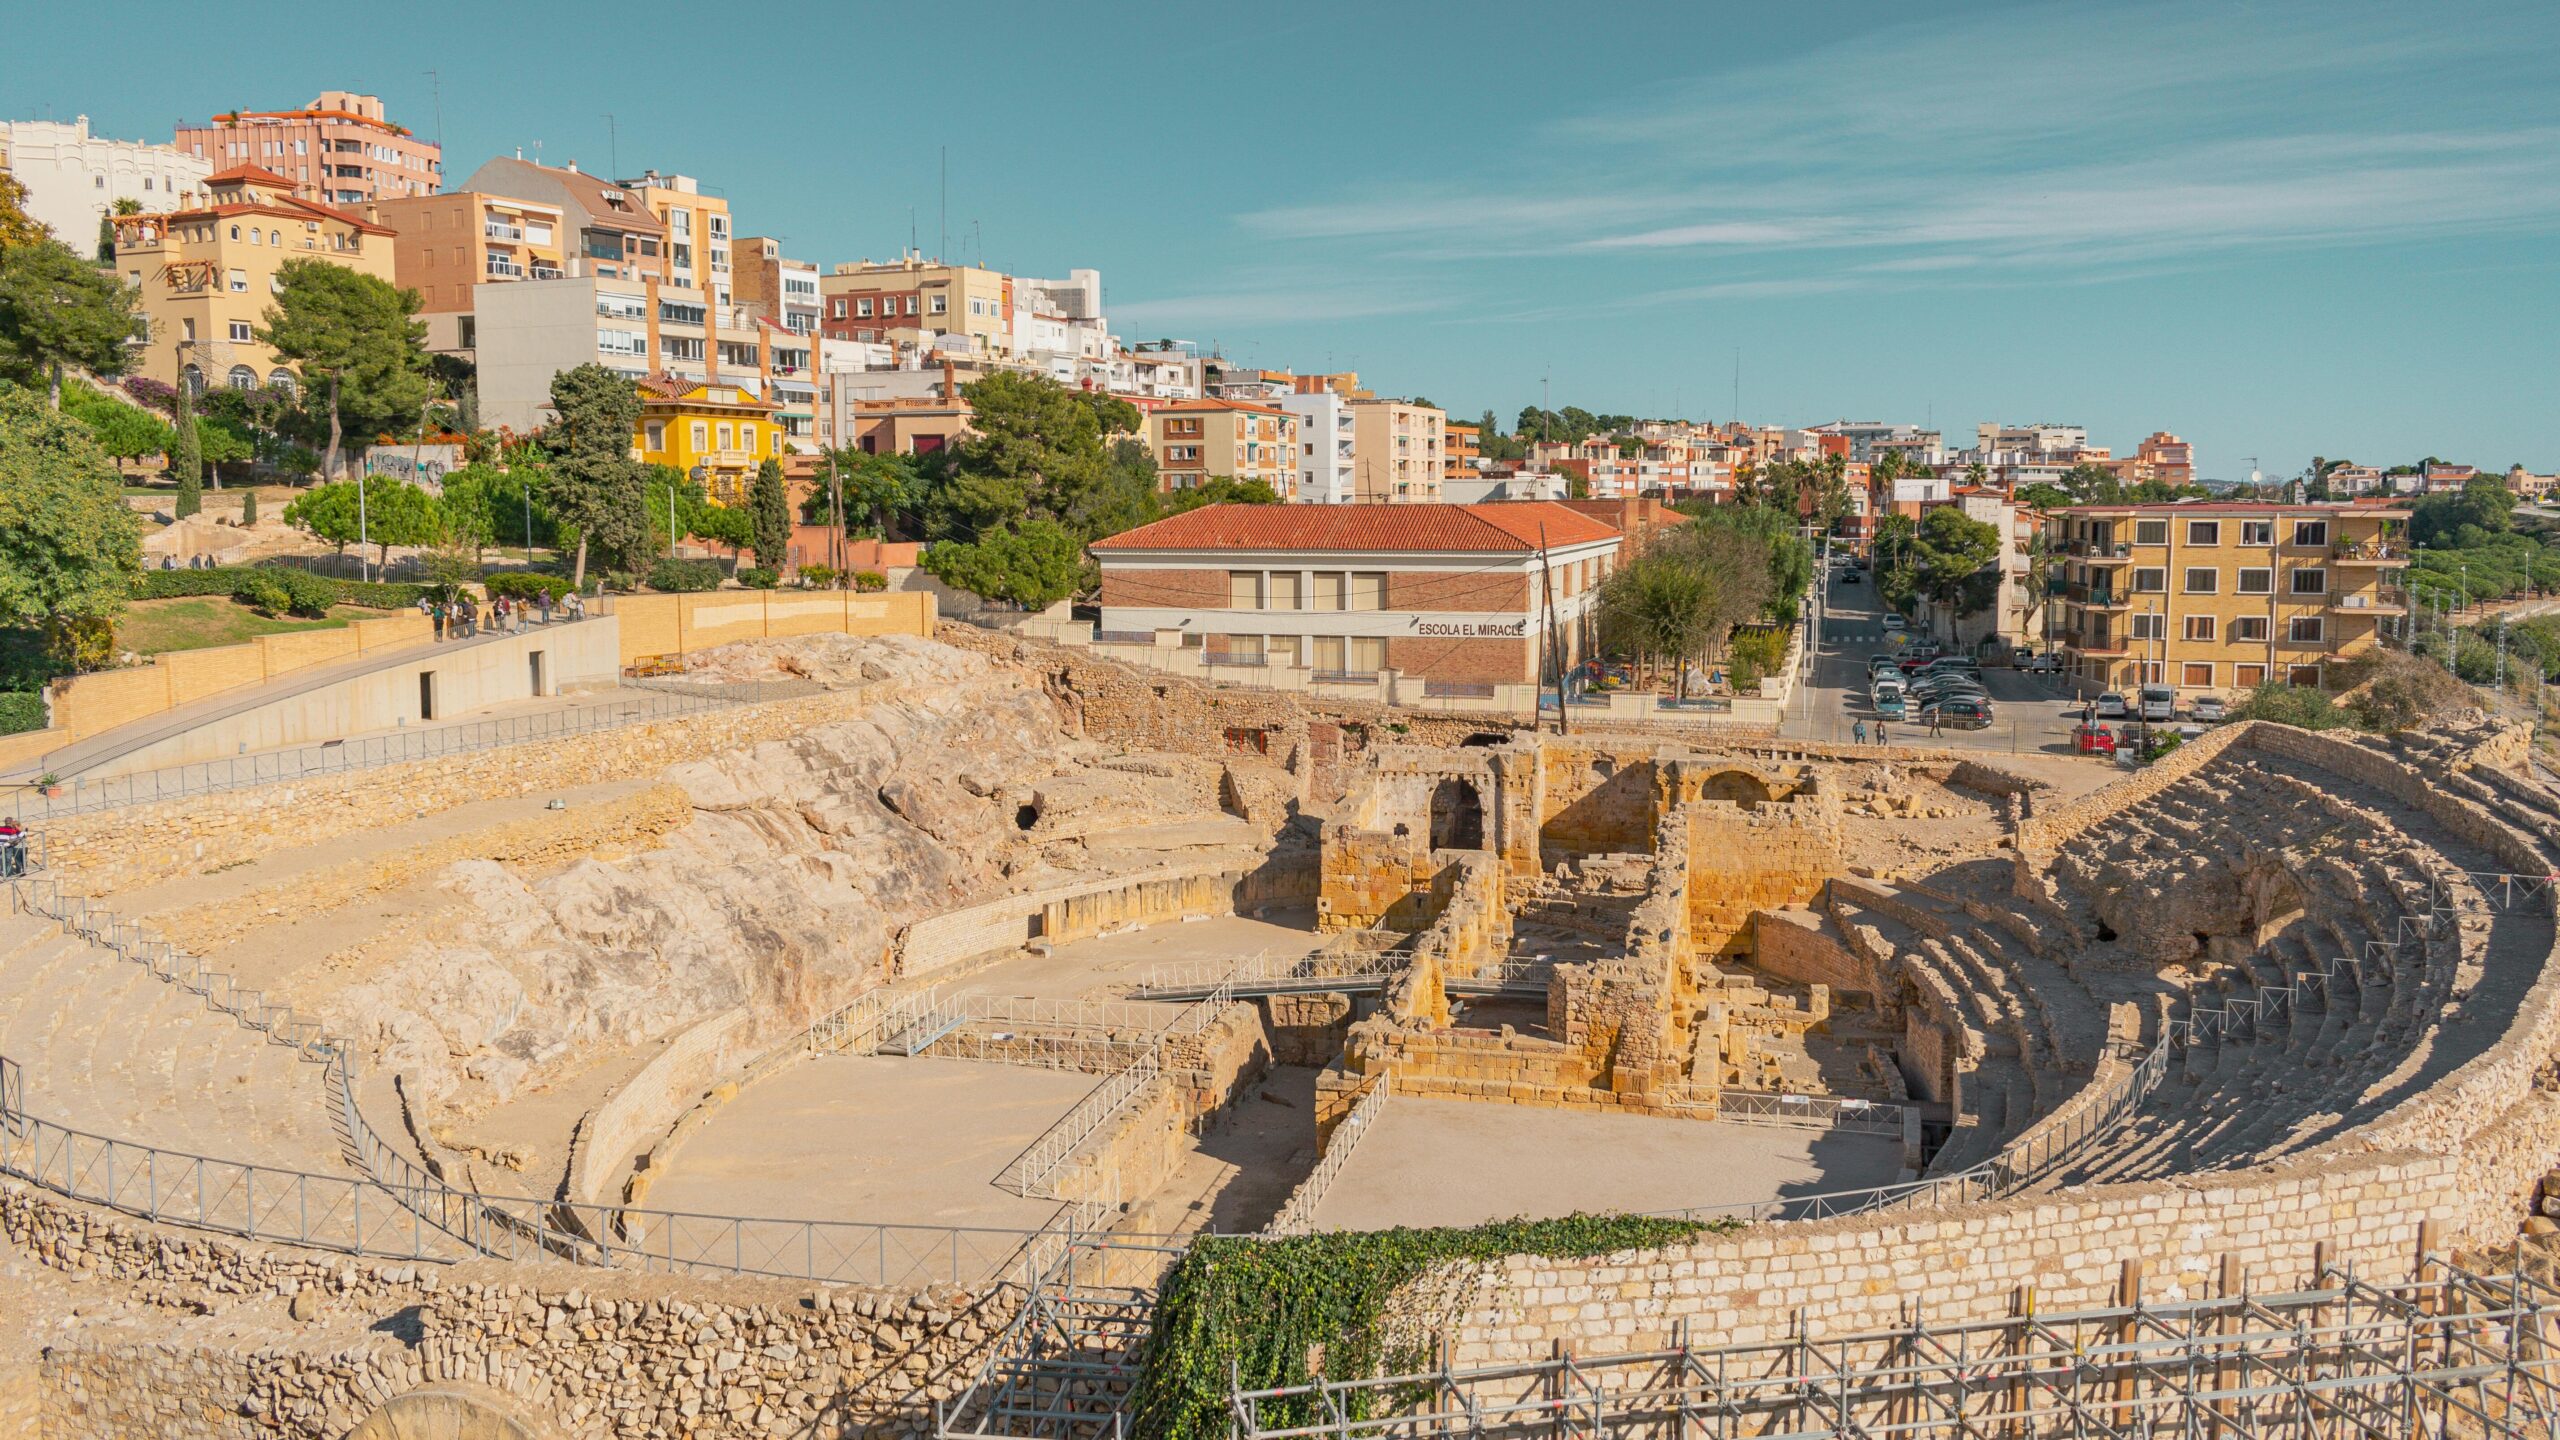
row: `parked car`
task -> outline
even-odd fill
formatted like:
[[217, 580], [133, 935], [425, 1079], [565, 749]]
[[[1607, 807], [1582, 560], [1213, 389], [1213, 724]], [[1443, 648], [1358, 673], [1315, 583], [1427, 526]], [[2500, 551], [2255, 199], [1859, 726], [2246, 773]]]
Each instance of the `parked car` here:
[[1950, 729], [1987, 729], [1994, 723], [1993, 708], [1988, 698], [1950, 698], [1922, 706], [1920, 717], [1923, 722]]
[[1904, 719], [1908, 712], [1906, 694], [1900, 687], [1883, 687], [1875, 692], [1872, 699], [1872, 706], [1877, 716], [1882, 719]]
[[2117, 753], [2117, 742], [2112, 732], [2106, 727], [2083, 723], [2073, 728], [2074, 753], [2112, 756]]
[[2120, 720], [2132, 718], [2125, 696], [2121, 693], [2109, 691], [2100, 695], [2095, 702], [2094, 714], [2096, 718]]
[[2226, 702], [2222, 698], [2214, 696], [2202, 696], [2193, 701], [2190, 708], [2191, 717], [2195, 722], [2207, 724], [2224, 722], [2227, 718]]
[[1904, 657], [1887, 653], [1871, 655], [1868, 659], [1868, 669], [1871, 675], [1887, 670], [1899, 673], [1905, 668], [1907, 662]]
[[2164, 685], [2143, 685], [2139, 692], [2140, 718], [2147, 723], [2162, 723], [2175, 721], [2177, 706], [2176, 690], [2172, 687]]
[[1863, 578], [1863, 572], [1853, 568], [1841, 572], [1840, 581], [1844, 584], [1856, 584], [1861, 582]]
[[1882, 619], [1882, 628], [1888, 633], [1898, 633], [1907, 631], [1907, 622], [1904, 617], [1897, 613], [1887, 613]]
[[2063, 672], [2062, 658], [2058, 653], [2049, 651], [2028, 656], [2021, 668], [2028, 673], [2057, 675]]
[[1956, 673], [1979, 674], [1981, 669], [1979, 662], [1972, 657], [1957, 655], [1941, 655], [1925, 662], [1921, 667], [1921, 674]]

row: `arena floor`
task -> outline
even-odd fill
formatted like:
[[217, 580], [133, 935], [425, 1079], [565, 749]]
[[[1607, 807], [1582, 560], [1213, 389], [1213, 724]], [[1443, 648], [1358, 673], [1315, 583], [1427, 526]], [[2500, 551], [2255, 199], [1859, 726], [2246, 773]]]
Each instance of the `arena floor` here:
[[1892, 1183], [1902, 1170], [1899, 1140], [1707, 1121], [1401, 1096], [1386, 1106], [1372, 1134], [1364, 1136], [1313, 1216], [1319, 1229], [1367, 1230], [1398, 1226], [1464, 1226], [1511, 1218], [1553, 1218], [1581, 1212], [1645, 1212], [1761, 1201]]

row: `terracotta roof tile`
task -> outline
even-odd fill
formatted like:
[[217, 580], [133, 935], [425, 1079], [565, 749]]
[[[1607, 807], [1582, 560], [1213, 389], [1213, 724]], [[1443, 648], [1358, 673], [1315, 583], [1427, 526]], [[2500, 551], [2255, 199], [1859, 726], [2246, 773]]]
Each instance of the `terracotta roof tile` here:
[[276, 186], [290, 189], [295, 182], [273, 171], [254, 165], [245, 163], [209, 175], [203, 183], [209, 186], [239, 182], [244, 182]]
[[1399, 552], [1524, 553], [1538, 550], [1542, 538], [1551, 547], [1619, 539], [1618, 529], [1555, 503], [1525, 501], [1470, 504], [1210, 505], [1092, 543], [1094, 551], [1230, 549]]

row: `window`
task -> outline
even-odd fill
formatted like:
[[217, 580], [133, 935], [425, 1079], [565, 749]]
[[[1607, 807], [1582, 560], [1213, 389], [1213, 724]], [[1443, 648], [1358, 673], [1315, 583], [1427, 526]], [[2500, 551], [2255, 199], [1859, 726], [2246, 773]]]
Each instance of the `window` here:
[[257, 388], [257, 376], [253, 368], [246, 365], [235, 365], [229, 369], [226, 379], [229, 386], [235, 390], [245, 391]]
[[2214, 667], [2210, 662], [2190, 662], [2182, 664], [2181, 685], [2195, 688], [2210, 688], [2214, 683], [2213, 673]]
[[751, 424], [741, 427], [741, 440], [744, 451], [751, 456], [759, 453], [759, 445], [760, 431]]
[[2166, 569], [2154, 567], [2140, 567], [2132, 572], [2131, 591], [2138, 593], [2166, 593]]
[[1301, 588], [1302, 576], [1296, 572], [1275, 572], [1269, 578], [1269, 608], [1277, 610], [1297, 610], [1301, 608]]
[[2164, 519], [2149, 519], [2135, 521], [2135, 543], [2145, 545], [2160, 545], [2166, 543], [2168, 522]]
[[2192, 546], [2215, 546], [2219, 545], [2220, 522], [2207, 520], [2190, 520], [2187, 525], [2186, 543]]
[[927, 312], [934, 315], [946, 314], [948, 310], [948, 297], [938, 294], [931, 297]]
[[909, 295], [904, 298], [904, 314], [911, 316], [916, 315], [918, 311], [918, 297], [914, 295]]
[[702, 421], [691, 422], [691, 448], [698, 453], [709, 448], [709, 428], [707, 423]]
[[2158, 661], [2143, 661], [2138, 666], [2139, 684], [2158, 684], [2165, 683], [2165, 663]]
[[252, 245], [264, 245], [264, 234], [252, 226], [247, 233], [247, 242]]
[[2325, 622], [2322, 616], [2296, 616], [2288, 621], [2288, 640], [2295, 643], [2321, 643], [2325, 638]]
[[2324, 520], [2301, 520], [2295, 522], [2291, 542], [2293, 546], [2303, 548], [2325, 548], [2328, 543], [2328, 522]]
[[2130, 615], [2129, 634], [2131, 638], [2141, 640], [2157, 640], [2165, 637], [2165, 615], [2155, 612], [2144, 612]]
[[2273, 545], [2274, 521], [2248, 520], [2240, 522], [2240, 543], [2245, 546], [2265, 547]]
[[2316, 688], [2321, 684], [2321, 668], [2317, 663], [2309, 664], [2292, 664], [2288, 666], [2287, 683], [2294, 686]]
[[2184, 638], [2189, 641], [2210, 642], [2217, 638], [2217, 618], [2209, 615], [2184, 617]]
[[[859, 317], [870, 318], [873, 314], [873, 301], [869, 296], [855, 300], [855, 312]], [[841, 315], [841, 302], [838, 310]]]
[[249, 289], [246, 271], [239, 269], [231, 269], [228, 273], [228, 286], [232, 292], [244, 293]]
[[2237, 572], [2235, 593], [2246, 595], [2266, 595], [2272, 593], [2272, 570], [2267, 568], [2245, 568]]
[[1313, 602], [1311, 608], [1320, 611], [1340, 611], [1345, 609], [1346, 577], [1344, 572], [1318, 572], [1313, 575]]
[[717, 448], [723, 450], [735, 448], [733, 444], [733, 427], [728, 423], [722, 422], [717, 425]]
[[2289, 572], [2289, 592], [2294, 595], [2326, 595], [2326, 576], [2324, 568], [2297, 568]]
[[1385, 575], [1381, 572], [1352, 572], [1349, 577], [1349, 586], [1345, 609], [1357, 611], [1376, 611], [1382, 609], [1384, 605]]
[[241, 228], [236, 224], [229, 227], [229, 239], [236, 241], [240, 240], [242, 236]]
[[652, 451], [663, 451], [665, 447], [665, 430], [664, 421], [652, 421], [645, 423], [645, 449]]
[[1228, 609], [1257, 610], [1263, 608], [1262, 595], [1262, 573], [1257, 571], [1230, 571], [1228, 578]]
[[2183, 572], [2183, 593], [2194, 595], [2208, 595], [2218, 593], [2218, 571], [2210, 567], [2189, 567]]
[[254, 338], [251, 322], [234, 320], [228, 323], [229, 339], [234, 342], [251, 342]]
[[2238, 664], [2234, 670], [2234, 688], [2253, 689], [2264, 684], [2266, 680], [2267, 667], [2262, 664]]
[[1345, 640], [1340, 637], [1319, 636], [1313, 639], [1311, 649], [1312, 667], [1319, 671], [1339, 673], [1345, 668], [1346, 648]]
[[2265, 616], [2251, 617], [2235, 617], [2231, 623], [2229, 638], [2234, 642], [2264, 642], [2268, 638], [2269, 622]]

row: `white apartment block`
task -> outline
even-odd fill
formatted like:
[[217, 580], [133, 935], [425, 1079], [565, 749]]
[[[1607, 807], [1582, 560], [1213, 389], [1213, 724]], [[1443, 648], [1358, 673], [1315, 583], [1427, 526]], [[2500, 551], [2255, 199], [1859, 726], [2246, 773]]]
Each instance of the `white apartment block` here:
[[1357, 429], [1351, 402], [1342, 393], [1326, 387], [1309, 393], [1283, 393], [1269, 401], [1298, 418], [1299, 449], [1297, 485], [1292, 499], [1302, 503], [1349, 504], [1359, 499], [1356, 477]]
[[204, 181], [213, 173], [214, 161], [167, 145], [93, 137], [85, 114], [72, 121], [0, 121], [0, 166], [27, 188], [26, 213], [83, 256], [95, 252], [100, 218], [111, 213], [117, 200], [133, 200], [146, 213], [163, 213], [200, 205], [206, 200]]

